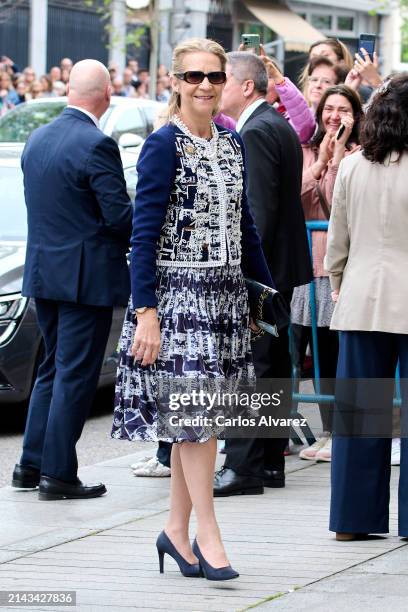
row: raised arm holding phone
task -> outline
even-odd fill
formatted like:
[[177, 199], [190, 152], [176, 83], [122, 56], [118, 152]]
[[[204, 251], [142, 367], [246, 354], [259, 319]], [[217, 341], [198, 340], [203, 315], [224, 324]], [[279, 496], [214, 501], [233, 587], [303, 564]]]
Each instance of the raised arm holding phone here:
[[266, 101], [270, 104], [276, 104], [278, 111], [286, 118], [298, 135], [300, 142], [304, 143], [309, 141], [315, 130], [316, 124], [313, 112], [309, 107], [303, 95], [300, 91], [292, 82], [289, 78], [283, 75], [275, 61], [266, 55], [265, 50], [262, 44], [258, 45], [255, 41], [249, 45], [250, 40], [245, 40], [245, 36], [249, 37], [251, 35], [243, 35], [239, 51], [249, 51], [255, 53], [259, 47], [259, 56], [266, 68], [268, 76], [268, 88], [266, 97]]

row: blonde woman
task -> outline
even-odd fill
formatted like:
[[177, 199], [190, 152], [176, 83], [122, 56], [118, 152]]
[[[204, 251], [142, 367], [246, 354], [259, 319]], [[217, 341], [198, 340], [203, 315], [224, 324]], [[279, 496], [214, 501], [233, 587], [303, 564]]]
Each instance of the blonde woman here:
[[[182, 43], [174, 49], [171, 79], [173, 91], [169, 103], [168, 122], [147, 139], [140, 154], [132, 240], [131, 269], [132, 294], [122, 333], [112, 437], [126, 439], [172, 442], [170, 510], [164, 530], [156, 541], [162, 573], [165, 552], [174, 558], [184, 576], [196, 577], [203, 575], [210, 580], [226, 580], [238, 577], [238, 573], [230, 567], [223, 545], [213, 506], [213, 481], [216, 452], [216, 439], [211, 428], [199, 427], [182, 428], [172, 431], [160, 431], [157, 396], [154, 390], [160, 382], [182, 377], [202, 380], [251, 379], [254, 375], [250, 345], [249, 311], [243, 273], [267, 285], [272, 283], [245, 195], [243, 145], [237, 134], [214, 124], [212, 118], [216, 114], [225, 82], [226, 54], [219, 44], [207, 39], [192, 39]], [[192, 548], [189, 538], [189, 521], [193, 506], [197, 521], [197, 534]]]
[[309, 66], [309, 62], [317, 57], [324, 57], [331, 61], [335, 65], [343, 69], [346, 76], [349, 71], [353, 69], [354, 61], [352, 56], [346, 45], [336, 38], [325, 38], [317, 41], [310, 46], [308, 55], [309, 57], [309, 61], [304, 68], [299, 78], [299, 85], [302, 90], [302, 92], [307, 98], [308, 78], [310, 75]]

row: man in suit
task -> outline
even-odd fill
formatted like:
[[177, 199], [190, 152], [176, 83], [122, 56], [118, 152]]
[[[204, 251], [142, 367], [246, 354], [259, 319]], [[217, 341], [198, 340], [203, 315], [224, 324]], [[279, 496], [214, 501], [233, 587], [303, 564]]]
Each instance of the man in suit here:
[[38, 322], [43, 338], [45, 354], [31, 396], [21, 459], [14, 469], [12, 485], [21, 488], [34, 488], [39, 485], [39, 499], [92, 498], [107, 492], [104, 484], [84, 485], [77, 477], [76, 444], [82, 432], [96, 389], [115, 305], [126, 305], [131, 291], [126, 257], [131, 231], [132, 207], [127, 193], [119, 151], [116, 143], [98, 129], [98, 121], [109, 106], [111, 93], [109, 73], [102, 63], [93, 60], [83, 60], [72, 68], [68, 89], [68, 106], [54, 122], [33, 131], [23, 152], [22, 163], [28, 219], [28, 239], [22, 294], [35, 299]]
[[[246, 154], [247, 192], [249, 203], [260, 235], [265, 256], [276, 286], [290, 306], [293, 288], [306, 283], [312, 279], [312, 273], [301, 199], [302, 163], [302, 151], [297, 135], [285, 118], [265, 101], [268, 85], [268, 76], [262, 60], [253, 54], [242, 52], [228, 53], [227, 80], [222, 99], [222, 111], [237, 120], [236, 128], [243, 140]], [[265, 487], [283, 487], [285, 483], [284, 466], [284, 451], [288, 438], [235, 438], [226, 441], [226, 458], [224, 466], [215, 476], [214, 495], [224, 496], [248, 493], [263, 493]], [[291, 383], [291, 362], [288, 329], [282, 329], [278, 338], [266, 334], [252, 343], [256, 377], [271, 379], [276, 378], [285, 379], [286, 412], [290, 410]]]

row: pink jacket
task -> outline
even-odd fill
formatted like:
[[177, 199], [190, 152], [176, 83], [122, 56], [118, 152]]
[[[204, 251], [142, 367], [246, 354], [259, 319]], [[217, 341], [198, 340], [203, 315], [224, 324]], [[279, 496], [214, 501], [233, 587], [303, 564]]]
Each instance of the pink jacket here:
[[[338, 166], [334, 165], [331, 159], [324, 170], [319, 180], [314, 179], [311, 169], [317, 158], [316, 150], [309, 145], [303, 145], [303, 168], [301, 197], [306, 222], [307, 220], [327, 220], [322, 208], [320, 202], [316, 186], [318, 184], [322, 193], [325, 198], [329, 211], [331, 208], [334, 186], [338, 170]], [[313, 273], [315, 277], [329, 276], [324, 268], [323, 263], [327, 247], [327, 232], [323, 231], [312, 232]], [[352, 145], [351, 151], [346, 150], [345, 155], [349, 155], [361, 149], [359, 145]]]
[[236, 121], [230, 117], [220, 112], [214, 118], [214, 122], [221, 126], [231, 130], [235, 130], [236, 125]]
[[315, 116], [310, 108], [309, 108], [303, 95], [297, 87], [292, 83], [287, 76], [281, 85], [275, 85], [275, 89], [279, 95], [281, 103], [277, 110], [282, 113], [296, 131], [302, 144], [308, 142], [314, 134], [316, 126]]

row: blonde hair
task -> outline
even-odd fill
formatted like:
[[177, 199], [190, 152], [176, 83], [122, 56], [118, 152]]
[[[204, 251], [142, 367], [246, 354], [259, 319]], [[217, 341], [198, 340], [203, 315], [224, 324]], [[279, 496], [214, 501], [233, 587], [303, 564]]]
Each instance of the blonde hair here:
[[[193, 38], [182, 42], [175, 47], [172, 58], [171, 74], [183, 72], [183, 59], [186, 54], [198, 52], [205, 52], [214, 54], [220, 61], [222, 71], [225, 71], [227, 60], [226, 52], [220, 44], [210, 39], [198, 38]], [[168, 103], [167, 116], [167, 122], [174, 115], [180, 112], [180, 94], [173, 89]], [[216, 115], [217, 110], [212, 114]]]
[[301, 73], [298, 80], [300, 88], [304, 95], [306, 90], [308, 77], [310, 75], [309, 64], [311, 60], [310, 55], [314, 48], [323, 44], [330, 47], [336, 55], [339, 65], [348, 72], [354, 67], [354, 61], [352, 56], [346, 45], [337, 38], [325, 38], [317, 41], [310, 46], [308, 54], [309, 58], [309, 61], [304, 68]]

